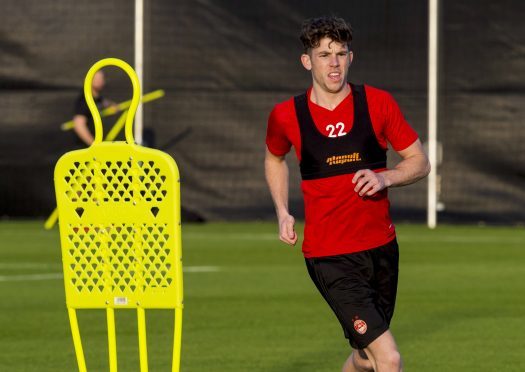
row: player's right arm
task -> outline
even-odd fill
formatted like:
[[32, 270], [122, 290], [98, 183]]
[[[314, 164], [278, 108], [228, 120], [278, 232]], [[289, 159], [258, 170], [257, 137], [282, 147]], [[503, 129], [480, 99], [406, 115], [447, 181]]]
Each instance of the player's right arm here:
[[86, 116], [82, 115], [75, 115], [73, 119], [74, 126], [74, 130], [78, 137], [85, 143], [89, 146], [91, 145], [94, 139], [92, 134], [91, 133], [88, 128], [87, 123], [88, 120]]
[[289, 214], [288, 206], [289, 176], [288, 167], [284, 156], [279, 156], [275, 155], [266, 148], [265, 165], [265, 175], [275, 207], [277, 215], [279, 227], [279, 236], [280, 240], [290, 245], [294, 245], [297, 241], [297, 235], [294, 230], [295, 218]]

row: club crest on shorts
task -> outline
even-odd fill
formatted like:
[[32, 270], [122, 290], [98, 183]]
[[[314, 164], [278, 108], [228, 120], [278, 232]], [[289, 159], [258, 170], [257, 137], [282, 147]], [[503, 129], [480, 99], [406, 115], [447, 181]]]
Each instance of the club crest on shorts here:
[[360, 319], [356, 319], [353, 324], [355, 331], [359, 333], [360, 334], [365, 334], [367, 330], [367, 325], [365, 321]]

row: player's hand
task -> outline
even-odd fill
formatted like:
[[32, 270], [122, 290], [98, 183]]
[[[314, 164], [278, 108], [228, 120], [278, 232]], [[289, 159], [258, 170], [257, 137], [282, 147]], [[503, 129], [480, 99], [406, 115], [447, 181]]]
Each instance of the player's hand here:
[[364, 169], [356, 172], [351, 182], [355, 185], [354, 191], [360, 195], [358, 196], [373, 196], [373, 195], [389, 186], [387, 181], [382, 173], [377, 173], [369, 169]]
[[281, 241], [292, 246], [296, 244], [298, 238], [294, 228], [295, 221], [294, 217], [288, 214], [279, 219], [279, 237]]

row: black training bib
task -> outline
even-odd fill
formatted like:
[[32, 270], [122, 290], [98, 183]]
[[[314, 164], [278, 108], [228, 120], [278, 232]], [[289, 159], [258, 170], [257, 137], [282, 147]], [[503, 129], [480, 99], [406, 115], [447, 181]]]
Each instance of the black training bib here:
[[303, 181], [353, 173], [361, 169], [371, 169], [386, 168], [386, 150], [380, 146], [375, 135], [368, 108], [364, 85], [354, 85], [350, 83], [353, 97], [354, 109], [354, 118], [352, 127], [348, 133], [342, 136], [334, 137], [328, 137], [319, 132], [309, 111], [306, 92], [293, 98], [301, 136], [301, 156], [300, 169]]

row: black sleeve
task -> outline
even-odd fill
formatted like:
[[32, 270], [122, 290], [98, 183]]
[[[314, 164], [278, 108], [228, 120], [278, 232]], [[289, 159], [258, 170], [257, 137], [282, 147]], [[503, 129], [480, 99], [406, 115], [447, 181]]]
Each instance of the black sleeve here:
[[86, 117], [90, 117], [90, 112], [83, 93], [78, 96], [78, 97], [75, 102], [74, 109], [74, 115], [81, 115]]

